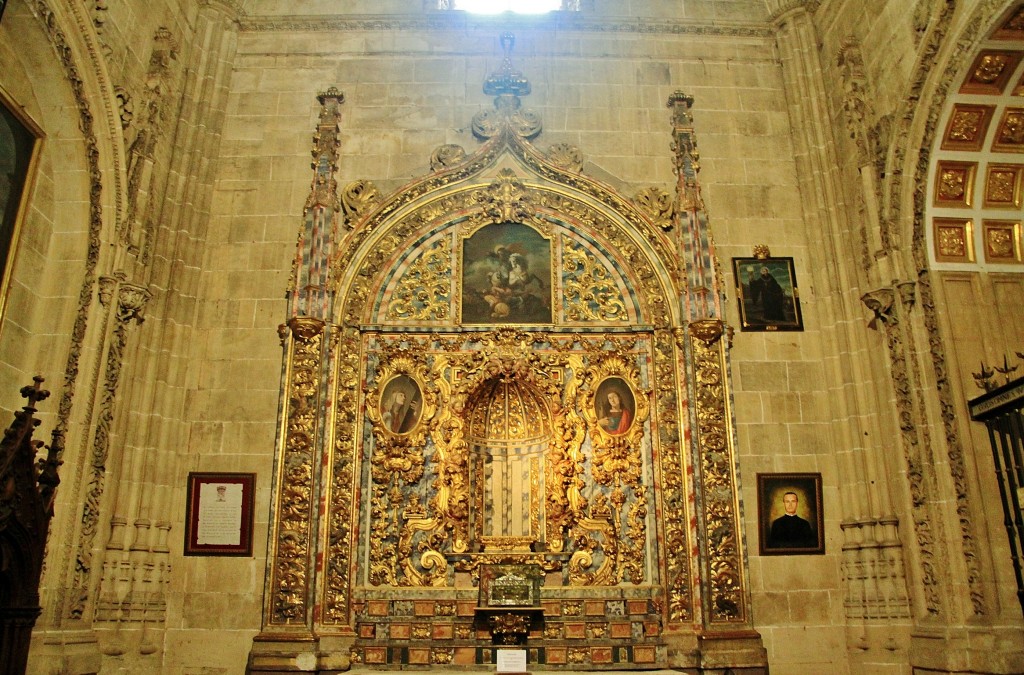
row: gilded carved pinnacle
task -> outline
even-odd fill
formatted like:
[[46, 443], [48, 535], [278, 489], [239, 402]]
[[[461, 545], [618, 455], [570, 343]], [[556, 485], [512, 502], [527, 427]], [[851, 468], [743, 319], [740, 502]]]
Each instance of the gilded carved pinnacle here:
[[517, 98], [529, 94], [531, 90], [530, 83], [522, 73], [513, 69], [511, 58], [511, 52], [515, 42], [515, 36], [510, 33], [503, 33], [500, 39], [504, 54], [500, 69], [489, 76], [484, 83], [483, 90], [485, 94], [499, 97], [505, 95], [509, 95]]
[[673, 125], [677, 127], [692, 125], [692, 118], [690, 112], [694, 102], [694, 97], [686, 94], [681, 91], [675, 91], [668, 99], [667, 106], [673, 110]]
[[323, 106], [327, 100], [331, 99], [337, 103], [343, 103], [345, 100], [344, 94], [334, 86], [330, 86], [325, 92], [318, 94], [317, 99]]
[[542, 128], [542, 123], [538, 115], [530, 110], [522, 109], [519, 97], [530, 93], [530, 83], [522, 73], [513, 69], [510, 55], [515, 36], [506, 32], [501, 38], [502, 47], [505, 53], [501, 66], [497, 71], [486, 78], [483, 88], [484, 93], [495, 96], [494, 102], [495, 110], [483, 110], [474, 115], [472, 122], [472, 130], [474, 135], [482, 139], [490, 139], [505, 129], [525, 139], [530, 139], [539, 134]]

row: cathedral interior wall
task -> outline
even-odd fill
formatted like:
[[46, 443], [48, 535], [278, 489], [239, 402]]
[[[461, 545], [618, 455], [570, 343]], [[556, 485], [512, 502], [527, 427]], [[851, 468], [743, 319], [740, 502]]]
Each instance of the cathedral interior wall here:
[[[150, 622], [97, 621], [106, 666], [185, 672], [238, 672], [261, 626], [273, 465], [279, 435], [282, 383], [280, 326], [288, 317], [285, 296], [310, 183], [309, 153], [318, 115], [317, 95], [333, 86], [342, 92], [339, 183], [369, 179], [386, 195], [429, 171], [430, 152], [445, 143], [477, 148], [469, 120], [492, 103], [480, 85], [501, 63], [499, 19], [430, 27], [404, 2], [356, 2], [345, 7], [350, 14], [413, 18], [401, 28], [306, 26], [286, 14], [338, 16], [336, 4], [318, 0], [298, 7], [262, 0], [240, 3], [245, 15], [224, 29], [238, 45], [213, 49], [200, 39], [202, 22], [191, 3], [113, 3], [92, 13], [106, 85], [87, 82], [86, 95], [95, 117], [123, 116], [113, 85], [122, 86], [134, 102], [124, 140], [102, 140], [103, 225], [90, 234], [89, 172], [77, 98], [32, 8], [42, 4], [11, 1], [0, 25], [0, 84], [47, 133], [0, 336], [0, 408], [19, 408], [17, 389], [39, 371], [59, 394], [93, 235], [99, 240], [97, 276], [126, 270], [129, 280], [155, 293], [145, 322], [136, 327], [120, 390], [123, 400], [105, 472], [108, 487], [93, 552], [101, 562], [117, 504], [142, 504], [151, 489], [160, 499], [129, 512], [169, 525], [165, 609]], [[704, 198], [721, 267], [727, 323], [740, 325], [730, 258], [751, 256], [756, 245], [793, 258], [804, 320], [803, 332], [735, 332], [732, 336], [732, 392], [754, 627], [762, 635], [773, 673], [907, 671], [910, 616], [903, 614], [870, 625], [875, 635], [851, 648], [841, 530], [844, 507], [870, 490], [843, 474], [837, 428], [850, 424], [836, 398], [860, 396], [873, 439], [863, 442], [878, 473], [899, 477], [881, 488], [901, 511], [909, 509], [906, 469], [899, 453], [896, 401], [884, 362], [885, 336], [859, 328], [871, 319], [859, 296], [893, 281], [874, 265], [872, 222], [857, 184], [861, 176], [843, 113], [844, 82], [837, 56], [852, 37], [862, 46], [877, 154], [869, 159], [884, 164], [913, 79], [919, 46], [934, 25], [922, 3], [827, 2], [814, 14], [829, 109], [820, 122], [838, 147], [848, 231], [837, 233], [857, 249], [838, 261], [823, 252], [811, 196], [801, 190], [792, 110], [800, 95], [787, 89], [774, 36], [765, 22], [775, 2], [609, 3], [593, 0], [593, 17], [724, 24], [710, 31], [613, 29], [610, 22], [586, 30], [529, 20], [516, 24], [513, 62], [533, 86], [523, 101], [544, 120], [538, 148], [566, 142], [583, 151], [583, 173], [628, 196], [652, 185], [673, 192], [671, 120], [665, 102], [677, 89], [692, 95]], [[933, 276], [955, 394], [961, 401], [977, 394], [972, 365], [1021, 348], [1024, 321], [1016, 311], [1024, 297], [1019, 273], [944, 271]], [[128, 187], [109, 178], [130, 165], [130, 140], [144, 109], [154, 34], [167, 27], [175, 45], [158, 98], [168, 130], [156, 151], [154, 200], [162, 204], [148, 259], [119, 248], [113, 222]], [[186, 476], [191, 470], [256, 473], [255, 550], [252, 559], [182, 556]], [[821, 472], [825, 510], [825, 555], [799, 557], [758, 555], [757, 473]], [[972, 490], [981, 495], [978, 516], [989, 595], [997, 599], [1000, 623], [1019, 624], [984, 429], [963, 420]], [[80, 509], [95, 426], [72, 427], [67, 481], [60, 495], [43, 627], [57, 631], [82, 517]], [[202, 121], [190, 117], [195, 69], [209, 53], [221, 60], [224, 108], [212, 111], [215, 154], [176, 163], [176, 150]], [[85, 344], [75, 415], [102, 400], [102, 313], [94, 308]], [[909, 195], [899, 216], [897, 265], [905, 279], [915, 276]], [[1010, 3], [964, 5], [951, 24], [961, 27], [972, 12], [992, 17]], [[179, 188], [201, 164], [211, 179], [190, 192]], [[162, 626], [154, 655], [140, 649], [153, 626]], [[916, 558], [907, 556], [907, 583], [917, 583]], [[864, 332], [860, 342], [839, 341], [845, 331]], [[87, 67], [86, 49], [78, 45], [74, 63]], [[66, 31], [75, 23], [66, 11], [59, 16]], [[912, 548], [909, 517], [901, 541]], [[833, 285], [815, 284], [824, 267]], [[927, 389], [931, 364], [921, 359]], [[105, 574], [98, 563], [91, 584]]]

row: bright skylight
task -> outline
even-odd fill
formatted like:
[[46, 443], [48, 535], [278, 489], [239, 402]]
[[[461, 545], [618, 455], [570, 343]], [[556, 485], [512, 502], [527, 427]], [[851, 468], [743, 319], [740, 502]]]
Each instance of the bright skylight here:
[[520, 14], [540, 14], [562, 9], [563, 0], [455, 0], [452, 8], [478, 14], [495, 14], [510, 11]]

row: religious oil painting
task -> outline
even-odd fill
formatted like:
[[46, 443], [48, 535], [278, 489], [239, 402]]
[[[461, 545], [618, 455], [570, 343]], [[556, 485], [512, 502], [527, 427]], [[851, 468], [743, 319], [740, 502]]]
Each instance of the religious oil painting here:
[[759, 545], [760, 555], [806, 555], [825, 554], [821, 474], [814, 473], [757, 474]]
[[741, 331], [803, 331], [803, 325], [793, 259], [789, 257], [771, 257], [767, 258], [732, 258], [741, 322]]
[[41, 137], [41, 132], [28, 118], [16, 113], [20, 108], [12, 103], [0, 89], [0, 219], [0, 279], [0, 317], [3, 312], [21, 226]]
[[380, 414], [381, 422], [387, 431], [396, 434], [405, 434], [411, 432], [419, 421], [422, 410], [422, 393], [417, 381], [404, 374], [395, 376], [388, 381], [383, 389], [380, 402]]
[[594, 412], [599, 426], [602, 430], [611, 435], [618, 435], [623, 434], [630, 430], [635, 416], [636, 404], [632, 389], [626, 381], [619, 377], [608, 377], [601, 382], [597, 388], [594, 399]]
[[466, 239], [463, 245], [462, 294], [462, 322], [468, 324], [532, 324], [552, 322], [551, 244], [535, 229], [519, 223], [506, 222], [485, 226]]
[[253, 520], [255, 473], [211, 473], [193, 472], [188, 475], [187, 504], [184, 554], [195, 556], [202, 555], [225, 556], [251, 556], [253, 549]]

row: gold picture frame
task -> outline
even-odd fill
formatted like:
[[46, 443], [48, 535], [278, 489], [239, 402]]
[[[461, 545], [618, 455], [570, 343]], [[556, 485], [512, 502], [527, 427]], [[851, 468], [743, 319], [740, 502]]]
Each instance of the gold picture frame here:
[[741, 331], [804, 331], [793, 257], [736, 257], [732, 258], [737, 298], [739, 304]]

